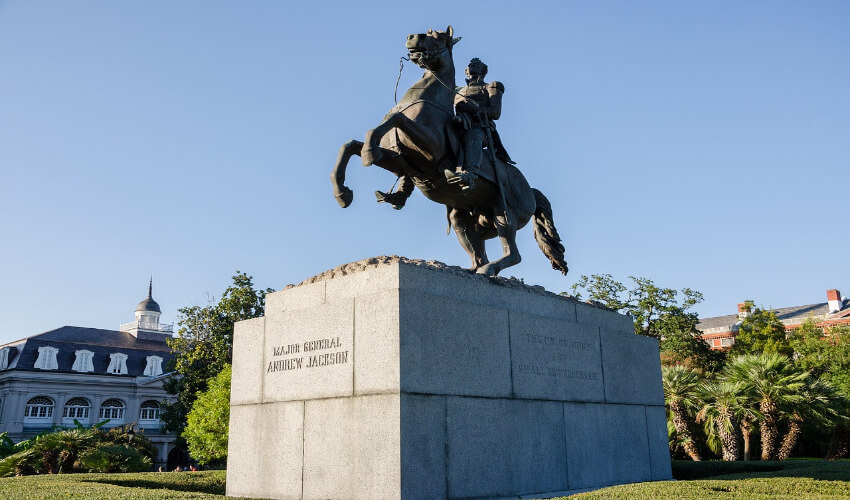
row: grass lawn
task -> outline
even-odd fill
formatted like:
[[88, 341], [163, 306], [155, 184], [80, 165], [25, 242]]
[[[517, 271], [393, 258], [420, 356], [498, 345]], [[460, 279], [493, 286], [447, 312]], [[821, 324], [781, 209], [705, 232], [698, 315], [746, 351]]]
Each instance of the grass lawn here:
[[0, 479], [0, 499], [43, 499], [60, 500], [68, 498], [79, 499], [108, 499], [225, 498], [225, 471], [203, 471], [201, 472], [180, 472], [113, 474], [74, 474], [44, 475], [4, 478]]
[[[786, 462], [674, 462], [674, 476], [679, 480], [609, 487], [571, 497], [579, 500], [600, 499], [656, 499], [735, 498], [748, 499], [781, 498], [798, 500], [817, 499], [850, 498], [850, 460], [830, 462], [822, 460], [793, 460]], [[58, 500], [67, 498], [100, 499], [224, 498], [225, 471], [200, 472], [116, 474], [83, 474], [21, 477], [0, 479], [0, 499], [45, 499]]]
[[850, 498], [850, 460], [831, 461], [802, 459], [783, 462], [705, 462], [675, 461], [673, 466], [675, 481], [667, 481], [615, 486], [569, 497], [582, 500], [599, 499], [693, 499], [702, 498], [757, 499], [771, 498], [794, 499], [827, 499]]

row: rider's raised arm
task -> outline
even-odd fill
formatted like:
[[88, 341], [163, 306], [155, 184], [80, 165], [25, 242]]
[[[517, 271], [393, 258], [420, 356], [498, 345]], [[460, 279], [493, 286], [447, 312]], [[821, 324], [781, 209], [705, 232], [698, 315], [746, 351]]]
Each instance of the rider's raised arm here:
[[487, 84], [487, 90], [489, 97], [487, 111], [488, 117], [493, 120], [498, 120], [500, 116], [502, 107], [502, 95], [504, 92], [505, 88], [502, 82], [494, 81]]

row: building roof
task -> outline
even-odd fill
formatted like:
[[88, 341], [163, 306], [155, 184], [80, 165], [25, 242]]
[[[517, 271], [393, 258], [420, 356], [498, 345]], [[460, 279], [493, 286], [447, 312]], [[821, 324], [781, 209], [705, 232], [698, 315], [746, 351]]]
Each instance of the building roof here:
[[[773, 309], [779, 319], [787, 326], [801, 324], [810, 317], [817, 321], [822, 321], [828, 319], [841, 317], [847, 310], [850, 305], [850, 301], [843, 299], [841, 308], [838, 312], [830, 314], [829, 310], [829, 306], [827, 302], [805, 305], [780, 308]], [[728, 332], [735, 330], [737, 325], [741, 320], [737, 314], [732, 314], [701, 319], [697, 326], [697, 330], [704, 331], [720, 328], [726, 328]]]
[[152, 312], [157, 312], [161, 313], [161, 309], [157, 302], [150, 297], [148, 297], [138, 304], [137, 308], [134, 310], [145, 312], [149, 311]]
[[[13, 348], [9, 356], [9, 370], [30, 370], [50, 372], [64, 372], [75, 373], [71, 369], [76, 357], [75, 351], [85, 349], [94, 353], [93, 358], [94, 372], [88, 372], [94, 375], [104, 375], [110, 360], [110, 354], [118, 352], [128, 355], [126, 363], [128, 374], [123, 376], [142, 376], [147, 362], [147, 356], [155, 355], [163, 358], [163, 365], [173, 357], [167, 343], [160, 341], [138, 339], [129, 333], [111, 330], [70, 326], [64, 326], [59, 328], [0, 346]], [[58, 370], [40, 370], [33, 367], [38, 357], [38, 347], [50, 346], [58, 349], [57, 358]]]
[[732, 326], [736, 324], [739, 320], [738, 314], [719, 316], [701, 319], [697, 325], [697, 329], [701, 331], [717, 328], [728, 328], [731, 330]]

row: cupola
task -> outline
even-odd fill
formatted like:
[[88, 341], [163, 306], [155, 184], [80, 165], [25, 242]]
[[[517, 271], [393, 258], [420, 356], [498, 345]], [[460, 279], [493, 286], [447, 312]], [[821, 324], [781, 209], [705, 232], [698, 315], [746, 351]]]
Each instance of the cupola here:
[[152, 278], [150, 279], [147, 297], [138, 304], [134, 312], [135, 322], [120, 325], [120, 331], [129, 333], [139, 339], [164, 341], [171, 337], [172, 331], [172, 325], [166, 325], [160, 324], [161, 310], [160, 305], [152, 298]]
[[141, 328], [145, 327], [140, 325], [148, 325], [155, 328], [159, 323], [159, 319], [161, 315], [161, 310], [159, 304], [152, 298], [152, 277], [149, 284], [149, 289], [148, 296], [142, 301], [138, 305], [135, 310], [135, 318], [139, 323]]

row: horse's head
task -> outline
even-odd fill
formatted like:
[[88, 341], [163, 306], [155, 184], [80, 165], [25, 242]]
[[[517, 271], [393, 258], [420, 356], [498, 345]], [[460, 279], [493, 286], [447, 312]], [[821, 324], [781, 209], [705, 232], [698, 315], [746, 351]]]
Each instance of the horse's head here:
[[406, 46], [409, 52], [411, 61], [424, 69], [434, 72], [439, 72], [451, 64], [451, 50], [454, 44], [460, 41], [460, 37], [453, 38], [453, 27], [449, 25], [445, 31], [437, 31], [429, 29], [427, 33], [415, 34], [407, 35]]

